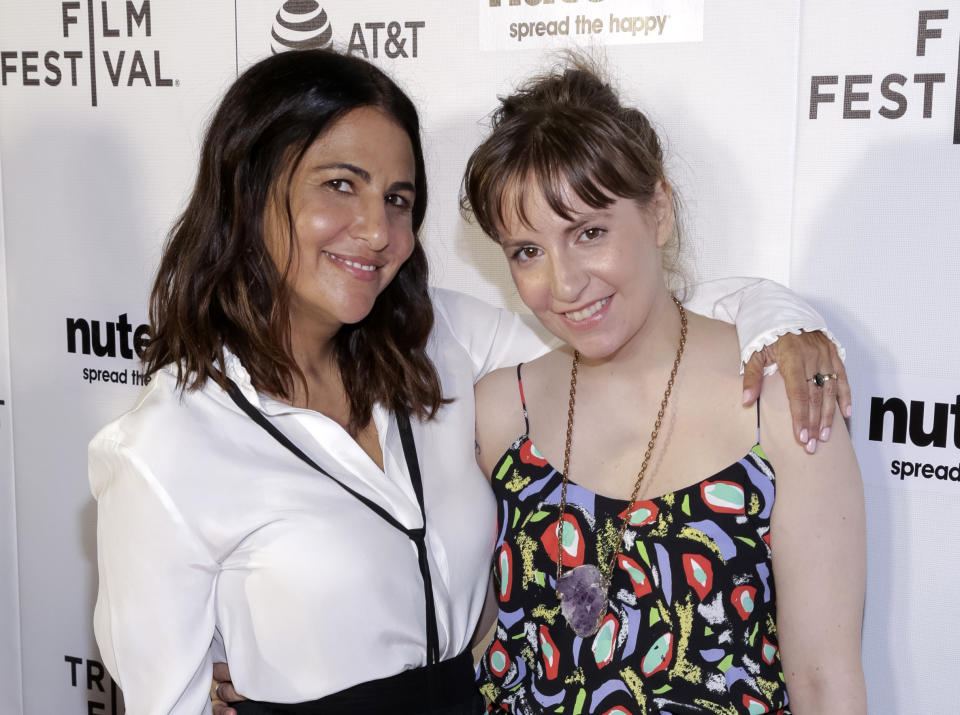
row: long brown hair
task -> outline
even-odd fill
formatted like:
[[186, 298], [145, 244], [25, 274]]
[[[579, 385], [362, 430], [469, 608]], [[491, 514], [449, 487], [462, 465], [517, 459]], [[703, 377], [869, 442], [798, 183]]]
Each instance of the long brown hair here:
[[537, 186], [550, 208], [565, 220], [573, 219], [567, 189], [595, 210], [607, 207], [618, 197], [631, 199], [644, 207], [651, 199], [658, 181], [669, 190], [674, 207], [674, 234], [661, 251], [666, 274], [674, 289], [682, 288], [681, 247], [681, 218], [679, 200], [666, 179], [661, 141], [647, 117], [639, 110], [622, 104], [614, 88], [605, 80], [600, 65], [583, 54], [566, 53], [562, 69], [528, 80], [513, 94], [503, 98], [491, 117], [492, 134], [476, 148], [467, 163], [461, 190], [461, 207], [466, 214], [472, 213], [485, 233], [498, 243], [507, 218], [515, 217], [529, 227], [526, 209], [529, 186]]
[[[412, 224], [416, 235], [426, 211], [427, 189], [418, 115], [411, 101], [388, 76], [366, 61], [324, 50], [287, 51], [258, 62], [242, 74], [225, 94], [206, 132], [196, 182], [186, 210], [174, 225], [164, 249], [150, 301], [151, 340], [143, 358], [149, 374], [172, 362], [180, 389], [199, 390], [210, 378], [225, 388], [225, 349], [234, 353], [249, 372], [255, 389], [291, 400], [296, 380], [307, 383], [292, 354], [289, 315], [290, 295], [285, 279], [292, 265], [276, 267], [264, 243], [264, 214], [272, 191], [285, 198], [291, 258], [294, 254], [293, 220], [290, 212], [289, 180], [310, 145], [337, 120], [357, 107], [377, 107], [406, 131], [412, 145], [416, 172]], [[437, 371], [424, 350], [435, 318], [429, 297], [427, 259], [418, 237], [412, 254], [363, 320], [342, 327], [334, 339], [334, 351], [350, 408], [349, 430], [354, 433], [370, 421], [373, 404], [379, 401], [393, 410], [407, 410], [421, 420], [431, 418], [444, 402]]]

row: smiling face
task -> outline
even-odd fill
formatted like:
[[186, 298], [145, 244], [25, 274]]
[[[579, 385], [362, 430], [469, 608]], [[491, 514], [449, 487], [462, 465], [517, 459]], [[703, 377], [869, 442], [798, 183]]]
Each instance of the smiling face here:
[[[665, 286], [660, 249], [669, 238], [673, 228], [672, 204], [669, 195], [659, 181], [652, 199], [642, 207], [633, 199], [617, 198], [606, 208], [593, 208], [569, 192], [567, 204], [572, 212], [569, 220], [557, 214], [549, 205], [539, 190], [530, 190], [523, 199], [525, 222], [515, 215], [501, 228], [500, 241], [509, 262], [511, 273], [521, 298], [547, 329], [589, 358], [602, 359], [611, 357], [642, 333], [652, 310], [669, 303], [669, 294]], [[526, 181], [526, 186], [537, 186], [537, 181]]]
[[[293, 232], [293, 248], [287, 280], [290, 293], [291, 318], [295, 330], [305, 322], [331, 335], [343, 325], [358, 322], [369, 314], [379, 294], [385, 289], [415, 248], [412, 212], [415, 196], [415, 159], [408, 134], [383, 112], [370, 106], [350, 110], [309, 146], [289, 180], [289, 201]], [[265, 214], [265, 239], [267, 248], [280, 272], [286, 267], [290, 248], [289, 229], [282, 189], [278, 188]]]

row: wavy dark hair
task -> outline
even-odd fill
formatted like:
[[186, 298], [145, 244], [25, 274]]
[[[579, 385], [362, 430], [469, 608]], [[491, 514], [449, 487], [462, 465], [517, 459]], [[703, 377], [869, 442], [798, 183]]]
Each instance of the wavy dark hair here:
[[[210, 379], [225, 387], [225, 348], [234, 353], [249, 372], [255, 389], [291, 400], [297, 380], [306, 388], [305, 377], [293, 358], [289, 315], [290, 295], [286, 280], [295, 253], [289, 181], [310, 145], [345, 114], [359, 107], [377, 107], [406, 131], [412, 145], [416, 171], [412, 223], [415, 237], [426, 213], [427, 189], [418, 115], [413, 103], [389, 77], [367, 61], [324, 50], [285, 51], [259, 62], [244, 72], [227, 91], [205, 133], [196, 183], [185, 211], [174, 225], [166, 242], [150, 300], [151, 339], [143, 359], [149, 374], [172, 362], [176, 366], [178, 388], [196, 391]], [[429, 420], [444, 403], [438, 373], [424, 350], [435, 318], [428, 294], [428, 263], [418, 237], [411, 255], [362, 321], [342, 327], [334, 338], [334, 351], [350, 406], [349, 430], [354, 433], [370, 421], [374, 402]], [[276, 266], [265, 245], [264, 222], [266, 208], [273, 195], [285, 200], [290, 247], [286, 266]]]
[[602, 65], [586, 55], [573, 52], [563, 54], [561, 66], [550, 73], [530, 78], [511, 95], [502, 98], [491, 119], [491, 135], [475, 149], [467, 163], [459, 199], [465, 215], [473, 214], [481, 228], [497, 243], [508, 216], [529, 227], [526, 206], [531, 185], [540, 189], [549, 207], [564, 220], [573, 220], [567, 187], [588, 206], [597, 209], [608, 207], [618, 197], [630, 199], [645, 207], [653, 196], [658, 180], [669, 190], [673, 205], [674, 233], [661, 252], [668, 282], [674, 290], [683, 287], [684, 279], [681, 258], [682, 215], [678, 197], [666, 178], [663, 149], [657, 133], [643, 112], [622, 102], [606, 78]]

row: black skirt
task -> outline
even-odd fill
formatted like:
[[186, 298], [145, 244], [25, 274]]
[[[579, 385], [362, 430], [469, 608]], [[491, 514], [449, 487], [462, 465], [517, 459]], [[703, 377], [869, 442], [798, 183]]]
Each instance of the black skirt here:
[[268, 703], [250, 700], [229, 704], [241, 715], [477, 715], [485, 712], [485, 704], [476, 687], [472, 657], [469, 650], [455, 658], [432, 665], [405, 671], [393, 676], [363, 683], [314, 701], [292, 704]]

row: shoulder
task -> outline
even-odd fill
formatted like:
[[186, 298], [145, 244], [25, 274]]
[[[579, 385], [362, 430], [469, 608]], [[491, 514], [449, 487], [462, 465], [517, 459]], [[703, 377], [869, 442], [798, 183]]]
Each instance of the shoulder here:
[[518, 378], [518, 366], [510, 366], [491, 371], [478, 381], [475, 387], [478, 421], [481, 417], [488, 417], [492, 413], [502, 413], [510, 407], [515, 407], [515, 411], [518, 415], [522, 415], [521, 404], [521, 396]]
[[484, 353], [489, 350], [496, 335], [505, 332], [510, 333], [525, 329], [519, 316], [506, 308], [498, 307], [472, 295], [449, 289], [431, 287], [430, 293], [435, 315], [435, 329], [453, 338], [472, 354], [478, 351]]
[[219, 401], [211, 393], [221, 391], [212, 381], [196, 391], [183, 391], [178, 387], [175, 370], [167, 367], [155, 372], [149, 384], [142, 389], [132, 408], [99, 430], [88, 445], [88, 464], [91, 489], [95, 497], [106, 491], [118, 476], [126, 474], [138, 475], [153, 480], [167, 473], [175, 474], [185, 468], [186, 455], [194, 452], [193, 446], [206, 439], [210, 432], [212, 423], [210, 406]]
[[489, 349], [489, 345], [502, 323], [513, 317], [508, 311], [501, 309], [473, 296], [453, 290], [431, 287], [430, 294], [435, 316], [434, 333], [439, 340], [455, 340], [469, 355], [480, 354]]
[[431, 292], [436, 316], [435, 324], [434, 347], [439, 353], [453, 342], [471, 361], [474, 381], [492, 370], [524, 361], [542, 354], [549, 349], [552, 339], [541, 329], [534, 326], [532, 316], [521, 316], [507, 309], [495, 307], [477, 298], [454, 291], [433, 288]]
[[210, 392], [212, 382], [196, 390], [183, 390], [178, 386], [176, 370], [171, 364], [152, 374], [149, 384], [141, 390], [131, 407], [116, 419], [104, 426], [92, 440], [91, 445], [106, 441], [114, 441], [126, 444], [135, 444], [138, 438], [155, 430], [162, 425], [169, 423], [180, 424], [195, 409], [198, 399], [203, 402], [205, 393]]
[[776, 467], [783, 464], [783, 457], [805, 457], [803, 446], [797, 443], [793, 435], [792, 419], [784, 381], [781, 374], [777, 372], [764, 377], [758, 402], [759, 439], [764, 449]]
[[176, 408], [178, 392], [176, 385], [176, 377], [168, 366], [151, 375], [149, 384], [142, 388], [131, 407], [125, 412], [99, 430], [90, 443], [91, 451], [107, 443], [126, 444], [134, 440], [134, 436], [152, 423], [163, 419], [164, 414]]
[[687, 310], [688, 328], [688, 343], [695, 351], [698, 347], [700, 352], [709, 353], [715, 358], [718, 352], [720, 356], [731, 356], [739, 365], [739, 347], [736, 329], [735, 325]]
[[792, 417], [783, 379], [778, 372], [764, 378], [759, 405], [760, 419], [760, 441], [776, 472], [780, 486], [785, 486], [785, 482], [797, 481], [797, 487], [813, 493], [813, 485], [823, 478], [831, 488], [847, 482], [859, 485], [860, 475], [850, 436], [843, 418], [836, 414], [830, 438], [827, 442], [818, 442], [815, 454], [808, 454], [794, 436]]
[[737, 332], [733, 325], [688, 311], [688, 330], [687, 345], [681, 369], [686, 369], [691, 373], [704, 397], [722, 400], [725, 404], [732, 399], [734, 407], [739, 408], [740, 398], [742, 394], [742, 380], [739, 373], [740, 361], [740, 353]]
[[488, 477], [496, 462], [509, 445], [526, 431], [516, 366], [494, 370], [485, 375], [475, 386], [476, 411], [476, 431], [477, 461]]
[[519, 369], [516, 365], [495, 370], [489, 373], [478, 382], [475, 389], [476, 399], [478, 445], [484, 451], [491, 449], [498, 455], [528, 430], [524, 410], [532, 404], [539, 404], [539, 396], [552, 391], [551, 386], [568, 379], [571, 355], [565, 348], [549, 352], [530, 362], [522, 363]]
[[480, 299], [462, 292], [444, 288], [430, 287], [429, 294], [437, 317], [449, 324], [455, 325], [464, 318], [477, 318], [491, 320], [497, 320], [503, 311]]
[[792, 427], [792, 419], [785, 384], [782, 376], [778, 371], [763, 378], [758, 408], [762, 442], [776, 449], [784, 445], [788, 442], [794, 442]]
[[518, 379], [518, 366], [510, 366], [494, 370], [488, 373], [476, 383], [475, 390], [477, 409], [479, 419], [482, 409], [484, 417], [490, 411], [501, 411], [510, 406], [515, 406], [517, 414], [521, 414], [521, 397]]

